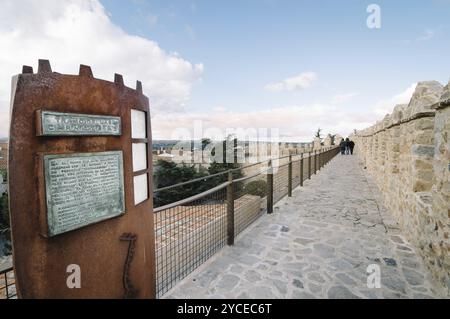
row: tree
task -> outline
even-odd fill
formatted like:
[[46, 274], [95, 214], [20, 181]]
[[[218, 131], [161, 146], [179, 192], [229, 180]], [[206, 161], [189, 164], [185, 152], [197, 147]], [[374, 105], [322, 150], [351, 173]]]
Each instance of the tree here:
[[[157, 168], [155, 172], [156, 187], [161, 188], [185, 182], [208, 175], [203, 169], [198, 171], [193, 167], [185, 164], [179, 165], [175, 163], [163, 160], [159, 160], [156, 166]], [[156, 192], [154, 195], [154, 202], [156, 207], [164, 205], [181, 200], [205, 191], [207, 187], [204, 182], [200, 181]]]
[[[218, 162], [214, 161], [208, 169], [209, 174], [211, 175], [232, 170], [233, 179], [237, 179], [243, 177], [241, 166], [237, 161], [237, 139], [233, 135], [229, 135], [226, 140], [222, 141], [223, 157], [222, 162]], [[208, 182], [212, 188], [213, 187], [225, 182], [228, 180], [228, 174], [223, 174], [216, 177], [210, 178]], [[241, 185], [236, 185], [237, 190], [242, 189]], [[232, 159], [231, 163], [226, 161]]]
[[317, 138], [321, 139], [321, 133], [322, 129], [319, 127], [315, 134], [315, 137], [319, 137]]
[[244, 186], [244, 192], [245, 194], [254, 195], [262, 197], [265, 197], [267, 194], [267, 182], [264, 180], [256, 180], [250, 182]]
[[212, 140], [208, 138], [202, 138], [201, 142], [202, 146], [202, 150], [206, 150], [205, 149], [208, 145], [212, 143]]
[[5, 193], [1, 195], [0, 200], [0, 231], [5, 229], [9, 229], [10, 228], [9, 209], [8, 197], [8, 193]]
[[336, 134], [329, 134], [329, 135], [331, 139], [331, 145], [335, 145], [335, 142]]

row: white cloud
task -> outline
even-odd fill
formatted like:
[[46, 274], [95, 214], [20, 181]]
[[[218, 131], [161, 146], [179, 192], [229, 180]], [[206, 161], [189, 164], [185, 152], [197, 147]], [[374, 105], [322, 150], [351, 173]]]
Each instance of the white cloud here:
[[344, 103], [351, 100], [354, 97], [360, 94], [358, 93], [346, 93], [348, 94], [343, 94], [335, 95], [332, 99], [331, 103], [334, 104], [339, 104]]
[[315, 105], [290, 106], [243, 112], [238, 111], [216, 110], [210, 113], [190, 113], [169, 115], [161, 113], [154, 117], [154, 121], [158, 121], [158, 127], [153, 127], [153, 139], [174, 138], [182, 138], [173, 134], [179, 130], [190, 133], [183, 138], [188, 139], [193, 137], [195, 122], [202, 121], [202, 137], [211, 137], [213, 131], [219, 131], [224, 138], [228, 129], [268, 129], [274, 128], [279, 130], [280, 140], [294, 142], [311, 142], [314, 134], [318, 127], [322, 128], [324, 133], [338, 133], [342, 135], [348, 135], [355, 129], [361, 129], [371, 125], [373, 115], [365, 114], [361, 115], [346, 111], [329, 104], [313, 104]]
[[[318, 127], [322, 127], [324, 135], [338, 133], [343, 136], [347, 136], [352, 133], [354, 129], [361, 130], [374, 124], [376, 120], [383, 118], [387, 113], [391, 113], [396, 104], [408, 104], [417, 84], [413, 83], [404, 91], [389, 98], [379, 100], [372, 108], [368, 107], [364, 112], [356, 112], [352, 109], [346, 109], [336, 103], [280, 107], [245, 112], [231, 111], [223, 107], [218, 107], [209, 113], [182, 113], [169, 115], [161, 113], [153, 118], [158, 124], [153, 133], [155, 139], [166, 138], [171, 138], [176, 130], [181, 128], [190, 135], [185, 136], [186, 140], [194, 135], [194, 121], [201, 121], [203, 129], [202, 137], [211, 137], [210, 131], [220, 131], [225, 138], [227, 129], [235, 129], [239, 128], [246, 129], [253, 128], [257, 130], [261, 128], [275, 128], [279, 130], [281, 141], [296, 142], [308, 142], [312, 141], [313, 136]], [[357, 95], [357, 93], [350, 93], [335, 96], [335, 102], [345, 100]]]
[[79, 64], [91, 65], [95, 77], [113, 81], [114, 72], [123, 74], [126, 86], [135, 87], [135, 80], [142, 80], [144, 92], [150, 97], [153, 114], [159, 110], [170, 111], [182, 111], [185, 103], [189, 98], [193, 84], [200, 79], [203, 69], [203, 64], [194, 64], [164, 50], [155, 42], [141, 37], [128, 34], [120, 28], [112, 23], [107, 13], [98, 0], [43, 0], [39, 1], [29, 0], [2, 0], [0, 7], [0, 96], [0, 136], [7, 135], [9, 115], [10, 80], [12, 75], [19, 73], [22, 65], [36, 66], [38, 58], [50, 59], [53, 70], [62, 73], [77, 73]]
[[293, 77], [287, 78], [279, 82], [270, 83], [265, 86], [265, 89], [272, 92], [293, 91], [298, 91], [310, 88], [317, 79], [316, 73], [312, 72], [305, 72]]
[[435, 37], [436, 33], [436, 31], [432, 29], [428, 29], [424, 31], [421, 36], [416, 39], [418, 41], [426, 41], [430, 40]]
[[380, 100], [376, 104], [374, 108], [374, 114], [380, 117], [392, 112], [393, 108], [398, 104], [408, 104], [415, 90], [417, 83], [413, 83], [406, 89], [402, 92], [390, 98]]

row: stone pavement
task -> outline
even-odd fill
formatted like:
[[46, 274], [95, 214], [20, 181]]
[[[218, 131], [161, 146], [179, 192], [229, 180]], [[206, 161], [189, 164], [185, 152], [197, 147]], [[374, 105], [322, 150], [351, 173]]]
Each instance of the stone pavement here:
[[[285, 198], [278, 202], [272, 215], [264, 215], [238, 237], [234, 246], [225, 248], [187, 277], [166, 294], [164, 298], [352, 298], [433, 298], [438, 297], [430, 276], [417, 252], [403, 237], [381, 202], [379, 191], [359, 164], [356, 157], [339, 155], [310, 180], [295, 190], [292, 198]], [[367, 288], [367, 267], [372, 264], [380, 265], [381, 288]]]

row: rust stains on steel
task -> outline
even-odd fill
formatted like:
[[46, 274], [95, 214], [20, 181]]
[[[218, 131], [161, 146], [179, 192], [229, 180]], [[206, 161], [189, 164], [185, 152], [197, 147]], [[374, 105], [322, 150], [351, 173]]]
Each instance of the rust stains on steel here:
[[[39, 60], [38, 73], [33, 73], [33, 67], [23, 66], [22, 73], [13, 77], [9, 161], [10, 165], [9, 180], [11, 225], [13, 243], [14, 265], [18, 291], [21, 298], [122, 298], [124, 294], [124, 273], [123, 246], [118, 239], [123, 233], [131, 233], [140, 238], [130, 248], [126, 269], [126, 295], [138, 298], [155, 298], [155, 259], [152, 190], [153, 192], [152, 174], [148, 173], [148, 199], [138, 205], [134, 203], [131, 121], [131, 109], [145, 112], [147, 121], [148, 153], [148, 172], [152, 172], [151, 129], [148, 98], [142, 94], [142, 84], [138, 81], [135, 89], [124, 86], [122, 75], [115, 75], [115, 81], [111, 82], [94, 78], [91, 68], [80, 64], [79, 75], [69, 75], [53, 72], [49, 60]], [[123, 151], [123, 175], [125, 190], [125, 213], [117, 217], [49, 238], [46, 234], [47, 213], [44, 166], [42, 162], [43, 155], [60, 154]], [[103, 115], [120, 117], [123, 125], [121, 136], [36, 136], [36, 114], [38, 110], [84, 114]], [[70, 289], [67, 284], [67, 266], [77, 264], [81, 270], [81, 288]]]

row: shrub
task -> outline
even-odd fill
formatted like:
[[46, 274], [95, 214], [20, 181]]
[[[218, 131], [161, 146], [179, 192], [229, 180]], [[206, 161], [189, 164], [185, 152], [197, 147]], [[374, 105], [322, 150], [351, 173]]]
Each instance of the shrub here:
[[267, 192], [267, 184], [265, 180], [258, 180], [250, 182], [244, 186], [244, 192], [245, 194], [254, 195], [262, 197], [265, 197]]

